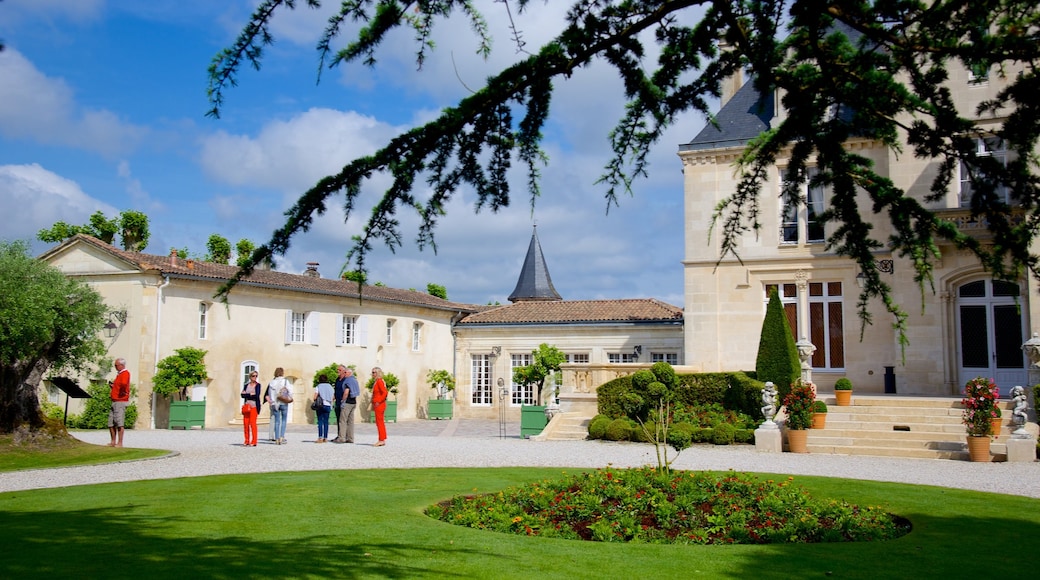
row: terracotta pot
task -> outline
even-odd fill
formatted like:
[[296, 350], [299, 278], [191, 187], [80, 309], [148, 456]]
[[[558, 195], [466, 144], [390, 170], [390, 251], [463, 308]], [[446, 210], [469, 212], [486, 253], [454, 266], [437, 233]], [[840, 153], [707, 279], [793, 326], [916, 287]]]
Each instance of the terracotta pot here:
[[989, 436], [969, 436], [967, 438], [967, 443], [970, 461], [975, 462], [991, 462], [990, 447], [991, 441]]
[[789, 451], [793, 453], [808, 453], [807, 444], [808, 430], [787, 430]]
[[836, 390], [835, 392], [836, 404], [839, 406], [851, 406], [851, 400], [852, 390]]
[[995, 437], [999, 437], [1001, 431], [1002, 421], [1002, 417], [990, 418], [991, 426], [991, 434]]
[[814, 413], [812, 421], [812, 429], [825, 429], [827, 415], [826, 413]]

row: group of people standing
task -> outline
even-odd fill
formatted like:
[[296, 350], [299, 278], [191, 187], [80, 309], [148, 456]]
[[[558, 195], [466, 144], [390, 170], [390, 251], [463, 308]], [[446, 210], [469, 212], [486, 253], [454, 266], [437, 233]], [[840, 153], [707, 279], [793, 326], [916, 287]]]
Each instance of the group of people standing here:
[[[331, 441], [338, 443], [354, 443], [354, 415], [360, 393], [360, 386], [351, 368], [339, 364], [334, 385], [330, 383], [326, 373], [319, 374], [312, 400], [317, 419], [318, 433], [317, 443], [328, 442], [329, 420], [334, 404], [337, 414], [337, 437]], [[274, 378], [265, 390], [258, 381], [258, 373], [253, 370], [241, 391], [245, 446], [256, 446], [258, 433], [257, 417], [264, 401], [270, 405], [272, 426], [271, 438], [279, 445], [286, 443], [284, 435], [287, 419], [288, 404], [293, 402], [291, 387], [283, 375], [284, 369], [279, 367], [275, 369]], [[381, 368], [372, 368], [373, 384], [372, 402], [379, 439], [373, 446], [384, 446], [387, 437], [384, 418], [388, 393]]]

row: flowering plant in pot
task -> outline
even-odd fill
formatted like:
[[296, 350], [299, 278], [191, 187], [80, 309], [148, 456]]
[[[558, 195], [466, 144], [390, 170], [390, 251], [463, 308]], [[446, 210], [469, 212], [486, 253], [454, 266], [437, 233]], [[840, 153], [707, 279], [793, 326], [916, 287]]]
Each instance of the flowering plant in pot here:
[[967, 382], [964, 391], [964, 397], [961, 402], [963, 406], [962, 419], [966, 427], [968, 436], [989, 436], [992, 432], [992, 419], [1001, 417], [996, 401], [999, 397], [999, 389], [991, 379], [977, 377]]
[[814, 410], [815, 394], [811, 384], [798, 379], [792, 386], [791, 390], [785, 397], [783, 401], [787, 416], [786, 425], [789, 430], [802, 430], [809, 429], [812, 424], [812, 417]]

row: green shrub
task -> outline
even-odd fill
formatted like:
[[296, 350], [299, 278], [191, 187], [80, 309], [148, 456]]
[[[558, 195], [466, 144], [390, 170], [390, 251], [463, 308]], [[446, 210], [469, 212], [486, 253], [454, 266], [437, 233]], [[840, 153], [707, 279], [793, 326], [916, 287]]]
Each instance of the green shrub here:
[[713, 428], [713, 435], [712, 440], [715, 445], [728, 445], [734, 443], [736, 429], [732, 424], [722, 423]]
[[[63, 407], [45, 400], [41, 400], [40, 403], [41, 412], [45, 417], [59, 421], [62, 421], [65, 417], [65, 412]], [[74, 417], [71, 414], [70, 417]]]
[[770, 295], [761, 330], [759, 347], [755, 366], [758, 380], [764, 382], [772, 381], [779, 392], [779, 400], [783, 400], [789, 391], [791, 385], [800, 375], [800, 363], [794, 338], [777, 291], [773, 290]]
[[604, 439], [607, 427], [611, 423], [611, 419], [605, 415], [600, 414], [595, 416], [590, 422], [588, 428], [590, 439]]
[[637, 424], [631, 430], [630, 440], [634, 442], [647, 443], [652, 443], [655, 432], [657, 427], [657, 423], [652, 421], [647, 421], [641, 425]]
[[621, 403], [621, 399], [624, 394], [632, 390], [631, 376], [625, 376], [619, 377], [598, 387], [597, 392], [597, 401], [599, 413], [613, 419], [621, 418], [627, 416]]
[[754, 430], [750, 429], [738, 429], [735, 431], [734, 442], [736, 443], [747, 444], [754, 443]]
[[[107, 429], [109, 412], [111, 408], [110, 386], [103, 382], [93, 382], [88, 386], [87, 391], [91, 396], [85, 403], [84, 412], [80, 415], [70, 416], [68, 422], [69, 428], [88, 429]], [[125, 413], [125, 427], [131, 430], [136, 422], [138, 411], [136, 405], [136, 387], [131, 384], [131, 402], [127, 407]]]
[[677, 451], [681, 451], [689, 447], [693, 441], [693, 427], [685, 423], [676, 423], [669, 428], [667, 436], [667, 444], [671, 446]]
[[605, 439], [612, 441], [625, 441], [630, 439], [631, 435], [631, 428], [628, 420], [624, 418], [618, 418], [609, 423], [605, 431]]
[[841, 377], [835, 382], [834, 389], [837, 390], [852, 390], [853, 387], [851, 381], [846, 377]]
[[812, 408], [812, 412], [815, 414], [825, 414], [829, 411], [825, 402], [821, 400], [814, 400]]

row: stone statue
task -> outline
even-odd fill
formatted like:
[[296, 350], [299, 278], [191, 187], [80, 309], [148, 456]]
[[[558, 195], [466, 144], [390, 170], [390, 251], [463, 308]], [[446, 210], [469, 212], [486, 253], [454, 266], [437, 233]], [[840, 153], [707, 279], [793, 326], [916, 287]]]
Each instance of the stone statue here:
[[1025, 390], [1022, 386], [1015, 386], [1011, 392], [1011, 397], [1014, 403], [1014, 407], [1012, 411], [1012, 425], [1025, 425], [1027, 418], [1026, 409], [1028, 404], [1027, 397]]
[[762, 393], [762, 401], [763, 405], [761, 409], [764, 416], [765, 416], [765, 424], [776, 424], [772, 421], [776, 411], [776, 399], [777, 391], [774, 384], [770, 381], [767, 381]]

